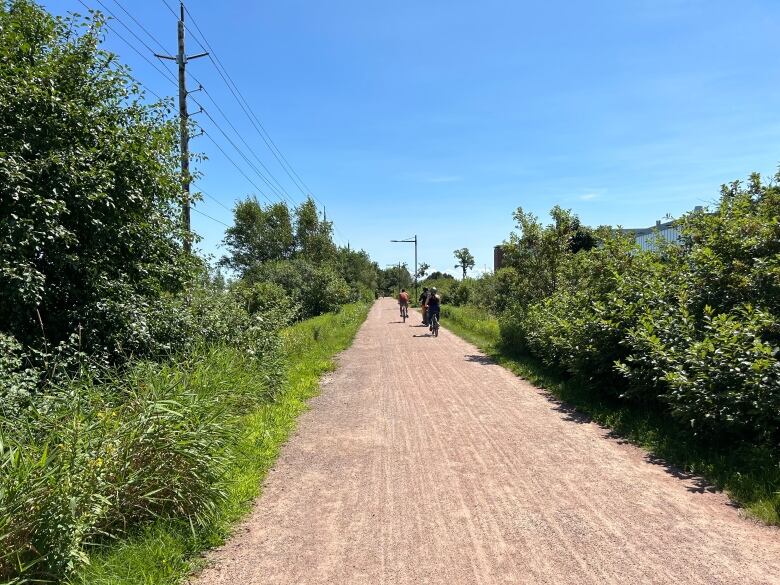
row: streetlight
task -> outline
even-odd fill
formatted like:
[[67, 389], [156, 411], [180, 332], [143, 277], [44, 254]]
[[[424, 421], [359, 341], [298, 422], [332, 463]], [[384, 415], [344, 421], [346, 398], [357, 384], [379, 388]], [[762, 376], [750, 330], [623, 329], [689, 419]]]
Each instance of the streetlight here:
[[413, 238], [409, 238], [401, 240], [391, 240], [392, 243], [414, 243], [415, 256], [414, 267], [414, 298], [417, 299], [418, 285], [417, 279], [418, 279], [417, 273], [418, 269], [417, 264], [417, 246], [418, 242], [416, 234]]

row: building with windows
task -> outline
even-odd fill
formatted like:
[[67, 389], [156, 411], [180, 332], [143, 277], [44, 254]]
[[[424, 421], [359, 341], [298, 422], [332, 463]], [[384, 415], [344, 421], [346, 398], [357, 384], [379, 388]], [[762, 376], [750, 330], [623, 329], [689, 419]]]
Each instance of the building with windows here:
[[661, 222], [659, 219], [654, 226], [648, 228], [622, 229], [621, 232], [627, 234], [633, 234], [637, 243], [642, 250], [655, 250], [660, 238], [676, 244], [679, 240], [680, 236], [680, 228], [676, 226], [674, 221]]
[[[681, 231], [675, 220], [663, 222], [658, 220], [653, 227], [641, 228], [619, 229], [621, 233], [633, 235], [637, 243], [642, 250], [656, 250], [658, 242], [662, 239], [675, 244], [680, 241]], [[494, 245], [494, 271], [499, 270], [503, 266], [504, 256], [504, 248], [505, 244]], [[702, 206], [696, 206], [694, 211], [702, 211]]]

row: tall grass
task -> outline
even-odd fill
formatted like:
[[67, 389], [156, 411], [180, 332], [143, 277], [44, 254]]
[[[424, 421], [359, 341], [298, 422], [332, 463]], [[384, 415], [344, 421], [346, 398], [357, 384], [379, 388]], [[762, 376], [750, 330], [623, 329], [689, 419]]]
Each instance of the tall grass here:
[[549, 391], [554, 397], [569, 404], [601, 425], [647, 450], [654, 456], [653, 460], [681, 471], [701, 476], [715, 488], [722, 489], [750, 515], [770, 524], [780, 525], [780, 462], [777, 454], [767, 448], [744, 446], [728, 449], [707, 444], [693, 436], [663, 413], [610, 397], [607, 393], [592, 392], [588, 382], [564, 377], [542, 365], [537, 359], [525, 354], [519, 354], [501, 343], [498, 319], [486, 311], [472, 306], [457, 307], [442, 306], [442, 323], [454, 333], [476, 345], [496, 362], [536, 385]]
[[0, 423], [0, 578], [55, 582], [88, 560], [87, 549], [104, 545], [135, 526], [160, 518], [184, 518], [191, 526], [208, 526], [226, 495], [224, 477], [235, 456], [231, 447], [236, 437], [235, 420], [258, 404], [273, 398], [273, 385], [266, 375], [269, 363], [249, 357], [245, 352], [223, 347], [196, 350], [185, 360], [157, 364], [141, 363], [126, 372], [103, 372], [100, 377], [82, 376], [44, 397], [38, 397], [23, 414]]
[[[229, 458], [217, 483], [221, 492], [203, 523], [191, 523], [183, 519], [161, 519], [116, 541], [106, 542], [105, 548], [90, 551], [88, 563], [80, 566], [69, 582], [86, 585], [131, 584], [155, 585], [177, 583], [198, 564], [198, 553], [224, 542], [236, 520], [244, 516], [260, 490], [262, 480], [294, 426], [296, 418], [306, 407], [306, 401], [317, 393], [321, 375], [334, 368], [333, 356], [348, 347], [367, 314], [367, 304], [347, 305], [337, 312], [310, 319], [283, 330], [281, 351], [286, 367], [281, 388], [275, 396], [264, 396], [262, 400], [245, 403], [242, 415], [231, 421], [230, 430]], [[242, 404], [244, 390], [233, 391], [239, 388], [264, 388], [263, 372], [232, 361], [232, 350], [226, 349], [222, 354], [209, 356], [200, 369], [208, 386], [225, 388], [222, 397], [233, 397], [235, 404]]]

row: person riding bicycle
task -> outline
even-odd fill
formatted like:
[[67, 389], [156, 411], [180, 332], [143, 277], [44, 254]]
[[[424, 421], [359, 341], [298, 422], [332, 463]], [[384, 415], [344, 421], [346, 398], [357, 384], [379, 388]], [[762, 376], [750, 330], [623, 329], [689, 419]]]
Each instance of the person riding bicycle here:
[[423, 325], [428, 325], [427, 316], [427, 303], [428, 297], [430, 293], [428, 287], [424, 287], [422, 292], [418, 300], [419, 300], [422, 316]]
[[406, 310], [408, 314], [409, 298], [409, 294], [403, 288], [398, 297], [399, 309], [402, 318], [404, 315], [404, 310]]
[[428, 312], [428, 323], [431, 330], [432, 330], [433, 316], [435, 315], [438, 321], [440, 317], [440, 310], [441, 298], [437, 291], [436, 287], [432, 287], [427, 302]]

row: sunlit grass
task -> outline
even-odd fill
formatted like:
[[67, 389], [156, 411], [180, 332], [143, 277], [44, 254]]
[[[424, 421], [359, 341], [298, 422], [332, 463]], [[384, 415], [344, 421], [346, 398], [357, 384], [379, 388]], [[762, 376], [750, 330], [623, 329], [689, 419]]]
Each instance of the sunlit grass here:
[[[224, 542], [235, 522], [247, 513], [254, 499], [260, 492], [262, 480], [278, 456], [280, 449], [295, 426], [296, 417], [306, 409], [307, 400], [317, 394], [321, 375], [335, 367], [333, 357], [350, 345], [368, 310], [365, 304], [345, 306], [340, 312], [310, 319], [283, 331], [284, 354], [288, 365], [282, 390], [274, 401], [262, 404], [241, 419], [235, 462], [227, 472], [227, 497], [220, 505], [214, 521], [206, 527], [196, 528], [181, 522], [158, 522], [119, 542], [110, 543], [106, 550], [92, 553], [89, 565], [81, 569], [70, 582], [86, 585], [155, 585], [179, 583], [184, 576], [198, 566], [200, 552]], [[245, 371], [235, 371], [237, 379], [247, 375]]]

